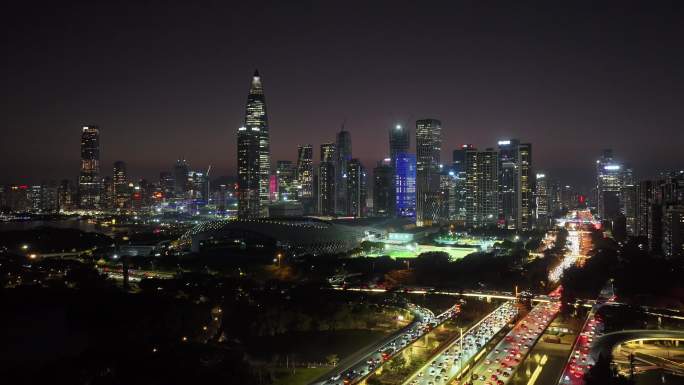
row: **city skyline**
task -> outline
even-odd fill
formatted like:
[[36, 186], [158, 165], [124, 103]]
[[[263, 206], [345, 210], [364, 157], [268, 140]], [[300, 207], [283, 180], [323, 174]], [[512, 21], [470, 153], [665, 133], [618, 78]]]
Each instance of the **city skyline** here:
[[[245, 22], [231, 16], [224, 30], [206, 10], [189, 8], [212, 27], [193, 31], [187, 39], [212, 37], [196, 47], [199, 61], [160, 61], [164, 53], [144, 51], [140, 43], [132, 44], [126, 60], [141, 59], [118, 66], [106, 63], [98, 70], [74, 65], [84, 55], [71, 55], [81, 48], [98, 60], [125, 46], [123, 42], [84, 26], [89, 33], [75, 36], [67, 23], [74, 16], [44, 20], [30, 31], [20, 26], [12, 30], [47, 51], [27, 51], [10, 44], [8, 99], [3, 112], [8, 117], [2, 149], [7, 167], [1, 183], [37, 183], [43, 180], [76, 179], [78, 139], [71, 133], [85, 124], [97, 124], [101, 131], [103, 170], [110, 170], [114, 160], [126, 161], [129, 175], [153, 180], [180, 155], [201, 169], [211, 164], [215, 175], [236, 175], [235, 130], [243, 123], [245, 78], [256, 67], [267, 77], [271, 134], [271, 168], [277, 160], [294, 160], [297, 144], [329, 142], [342, 122], [354, 138], [354, 155], [369, 169], [388, 154], [377, 155], [377, 143], [386, 143], [387, 129], [399, 123], [411, 128], [417, 119], [438, 118], [443, 124], [442, 159], [465, 142], [484, 149], [501, 139], [518, 138], [535, 144], [535, 163], [549, 173], [585, 186], [592, 186], [593, 161], [603, 148], [613, 148], [640, 178], [680, 167], [676, 144], [682, 141], [680, 95], [682, 52], [676, 49], [677, 8], [666, 3], [655, 6], [623, 6], [619, 20], [609, 17], [614, 8], [604, 5], [586, 18], [588, 9], [519, 11], [520, 22], [503, 18], [504, 10], [461, 5], [446, 8], [444, 14], [458, 18], [440, 27], [428, 25], [418, 37], [400, 30], [392, 40], [373, 34], [381, 29], [363, 23], [373, 12], [348, 22], [361, 27], [347, 36], [335, 27], [292, 47], [293, 54], [311, 47], [320, 50], [327, 38], [340, 42], [340, 51], [303, 64], [299, 59], [272, 61], [272, 57], [283, 52], [265, 38], [289, 22], [306, 22], [321, 12], [331, 22], [348, 16], [344, 8], [334, 15], [317, 7], [299, 16], [294, 9], [265, 8], [268, 29], [248, 36], [231, 35], [230, 46], [249, 54], [226, 65], [226, 51], [209, 52], [209, 46]], [[156, 28], [143, 29], [144, 16], [153, 10], [141, 5], [138, 14], [127, 19], [133, 31], [121, 31], [125, 38], [137, 32], [142, 42], [155, 41], [171, 58], [181, 53], [159, 32], [182, 15], [183, 7], [172, 7]], [[584, 48], [563, 39], [550, 55], [539, 52], [549, 42], [525, 29], [523, 21], [533, 20], [545, 25], [554, 39], [573, 33]], [[439, 64], [406, 59], [420, 47], [430, 48], [448, 43], [469, 53], [468, 58], [441, 50]], [[498, 44], [487, 38], [492, 32], [460, 18], [485, 13], [511, 30]], [[565, 30], [547, 23], [562, 14], [585, 23], [588, 31], [604, 28], [609, 32], [598, 38], [574, 25]], [[346, 72], [333, 60], [348, 51], [351, 59], [368, 53], [371, 60]], [[117, 9], [107, 17], [98, 6], [78, 8], [76, 16], [93, 15], [106, 26], [116, 22]], [[382, 15], [381, 20], [407, 20], [411, 8], [399, 5]], [[641, 32], [640, 41], [625, 42], [622, 36], [634, 28]], [[296, 40], [306, 32], [294, 27], [283, 35]], [[43, 32], [53, 31], [62, 39], [57, 43], [45, 39]], [[507, 54], [502, 67], [492, 67], [492, 59]], [[370, 35], [369, 41], [356, 46], [357, 34]], [[468, 30], [468, 40], [460, 36], [457, 20]], [[628, 23], [643, 11], [654, 16]], [[382, 41], [388, 45], [377, 52], [370, 49]], [[59, 60], [37, 60], [48, 52]], [[648, 141], [654, 145], [645, 148], [634, 144]], [[356, 92], [361, 84], [367, 85], [363, 93]], [[65, 88], [65, 80], [79, 86]], [[227, 12], [218, 6], [216, 16]], [[44, 140], [32, 140], [37, 132]], [[215, 27], [217, 35], [206, 35]]]

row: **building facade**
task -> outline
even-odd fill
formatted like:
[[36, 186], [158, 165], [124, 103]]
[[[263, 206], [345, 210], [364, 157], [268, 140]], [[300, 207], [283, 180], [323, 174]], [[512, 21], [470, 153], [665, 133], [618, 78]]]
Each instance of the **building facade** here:
[[346, 180], [347, 194], [346, 192], [347, 200], [346, 206], [347, 208], [347, 215], [359, 218], [366, 216], [366, 206], [367, 188], [366, 171], [362, 164], [359, 160], [354, 158], [349, 161], [347, 165]]
[[79, 200], [79, 208], [87, 210], [95, 210], [101, 208], [101, 190], [100, 167], [100, 150], [99, 139], [100, 135], [98, 126], [82, 126], [81, 145], [81, 168], [79, 178], [78, 190]]
[[416, 177], [417, 191], [416, 224], [419, 226], [430, 225], [437, 215], [434, 211], [434, 205], [430, 202], [434, 198], [434, 194], [439, 192], [439, 182], [441, 143], [441, 121], [434, 119], [423, 119], [416, 122]]
[[395, 198], [394, 167], [391, 166], [390, 159], [385, 159], [384, 161], [379, 163], [373, 170], [373, 178], [374, 182], [373, 187], [373, 214], [376, 216], [388, 217], [386, 216], [394, 216]]
[[258, 177], [258, 184], [259, 206], [260, 216], [265, 216], [267, 212], [267, 207], [270, 200], [269, 184], [270, 180], [270, 137], [267, 111], [263, 86], [261, 77], [256, 69], [251, 80], [246, 106], [245, 122], [244, 126], [258, 138], [258, 150], [257, 148], [258, 167], [257, 171]]
[[397, 217], [410, 218], [415, 218], [416, 214], [416, 158], [415, 154], [407, 153], [398, 153], [394, 164], [395, 176], [394, 180], [395, 186], [395, 209]]
[[348, 211], [347, 204], [347, 189], [346, 176], [349, 161], [352, 159], [352, 149], [351, 134], [343, 128], [337, 133], [336, 142], [337, 157], [336, 172], [336, 213], [345, 215]]
[[466, 150], [466, 226], [471, 227], [487, 227], [496, 225], [498, 222], [499, 208], [498, 185], [499, 187], [498, 155], [497, 151], [493, 149], [487, 149], [483, 151], [479, 151], [473, 148]]

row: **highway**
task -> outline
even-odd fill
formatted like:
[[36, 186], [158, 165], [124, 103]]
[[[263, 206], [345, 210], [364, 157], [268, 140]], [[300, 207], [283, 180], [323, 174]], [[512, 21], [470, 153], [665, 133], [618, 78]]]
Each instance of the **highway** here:
[[317, 379], [310, 385], [346, 385], [358, 383], [408, 346], [434, 328], [456, 315], [459, 309], [457, 304], [436, 317], [430, 310], [415, 305], [411, 305], [415, 318], [413, 323], [389, 338], [362, 351], [347, 359], [324, 377]]
[[468, 384], [477, 385], [504, 385], [509, 382], [518, 365], [525, 357], [531, 348], [541, 336], [560, 310], [560, 304], [556, 302], [551, 303], [541, 303], [535, 306], [487, 355], [484, 359], [477, 364], [468, 375]]
[[405, 385], [435, 385], [444, 384], [461, 373], [461, 367], [469, 367], [471, 359], [477, 359], [486, 344], [517, 316], [517, 310], [513, 302], [509, 301], [500, 306], [473, 326], [460, 337], [450, 344], [442, 349], [442, 351], [426, 363], [423, 367], [404, 382]]

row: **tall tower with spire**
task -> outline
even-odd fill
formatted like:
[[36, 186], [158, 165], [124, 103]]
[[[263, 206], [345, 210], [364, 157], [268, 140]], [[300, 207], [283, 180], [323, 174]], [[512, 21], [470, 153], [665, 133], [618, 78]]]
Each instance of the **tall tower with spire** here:
[[[246, 186], [258, 186], [258, 191], [246, 194], [254, 199], [258, 199], [258, 202], [245, 203], [250, 209], [245, 212], [245, 216], [257, 216], [262, 217], [267, 215], [267, 206], [269, 199], [270, 157], [270, 141], [267, 112], [264, 93], [261, 78], [257, 69], [255, 70], [251, 83], [246, 105], [245, 121], [244, 126], [245, 130], [239, 133], [251, 136], [249, 141], [253, 141], [256, 146], [256, 158], [249, 157], [252, 164], [246, 167], [251, 171], [244, 173], [246, 177], [257, 179], [255, 181], [249, 180], [244, 181]], [[242, 163], [249, 163], [245, 158]], [[238, 157], [240, 157], [240, 149], [238, 149]], [[240, 158], [237, 163], [240, 164]], [[256, 214], [253, 210], [257, 210]]]

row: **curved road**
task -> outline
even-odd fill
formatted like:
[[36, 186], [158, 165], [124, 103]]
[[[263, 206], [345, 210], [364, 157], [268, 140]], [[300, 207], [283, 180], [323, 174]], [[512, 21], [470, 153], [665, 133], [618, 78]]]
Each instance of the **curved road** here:
[[684, 331], [674, 330], [625, 330], [606, 334], [596, 339], [592, 345], [590, 354], [594, 360], [597, 360], [600, 355], [604, 355], [608, 358], [612, 352], [613, 347], [619, 344], [635, 340], [648, 340], [675, 339], [684, 341]]

